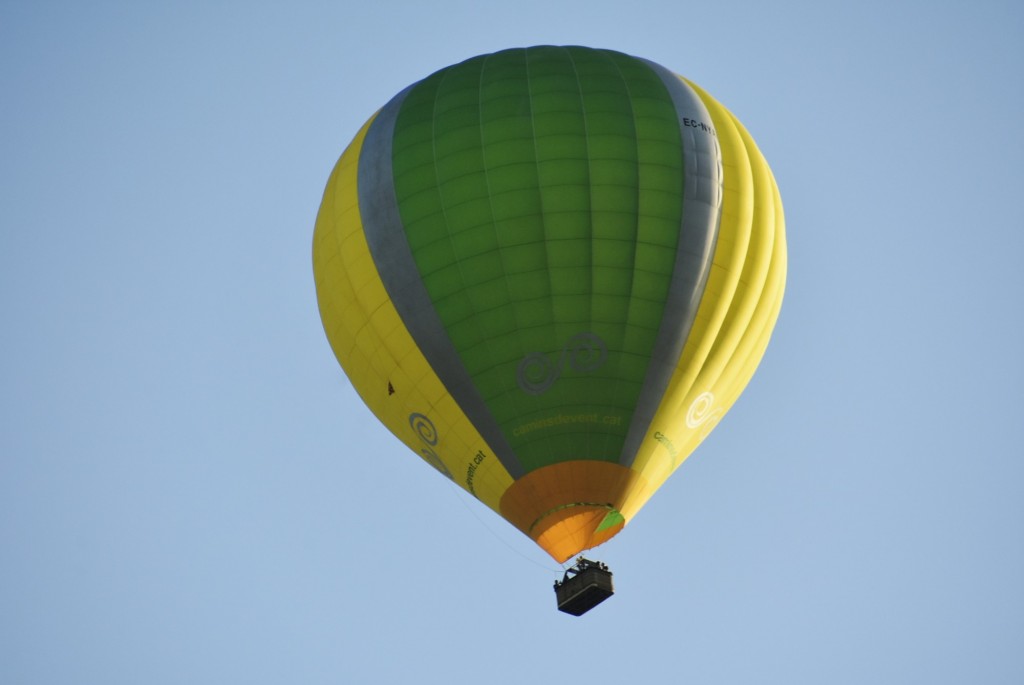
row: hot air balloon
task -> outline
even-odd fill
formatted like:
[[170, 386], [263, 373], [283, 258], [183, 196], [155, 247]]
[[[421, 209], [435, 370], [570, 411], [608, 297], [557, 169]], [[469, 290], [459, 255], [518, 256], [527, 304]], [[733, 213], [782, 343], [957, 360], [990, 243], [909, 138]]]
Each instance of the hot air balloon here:
[[314, 233], [313, 263], [320, 314], [333, 351], [360, 397], [384, 424], [419, 457], [523, 532], [560, 563], [613, 538], [719, 422], [751, 378], [767, 347], [782, 302], [786, 265], [783, 211], [773, 174], [749, 134], [732, 114], [698, 86], [651, 61], [599, 48], [539, 46], [478, 56], [436, 72], [400, 92], [366, 122], [338, 161], [326, 186]]

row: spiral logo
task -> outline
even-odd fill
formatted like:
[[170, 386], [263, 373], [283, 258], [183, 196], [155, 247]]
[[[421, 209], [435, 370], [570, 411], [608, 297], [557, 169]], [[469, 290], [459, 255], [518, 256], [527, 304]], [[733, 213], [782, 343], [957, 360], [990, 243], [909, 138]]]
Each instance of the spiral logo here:
[[709, 392], [704, 392], [696, 398], [689, 408], [686, 417], [686, 423], [689, 428], [697, 428], [709, 419], [710, 412], [714, 402], [714, 395]]
[[430, 419], [423, 414], [419, 413], [412, 413], [409, 418], [410, 425], [419, 438], [426, 444], [430, 446], [436, 445], [438, 441], [438, 436], [436, 428]]
[[544, 353], [536, 352], [529, 354], [522, 359], [517, 368], [517, 383], [524, 392], [534, 395], [543, 394], [557, 381], [566, 367], [578, 373], [589, 373], [599, 368], [605, 363], [607, 356], [607, 347], [603, 340], [594, 333], [584, 332], [572, 336], [563, 348], [556, 362]]
[[517, 382], [521, 389], [530, 394], [535, 395], [543, 394], [560, 376], [561, 370], [559, 366], [555, 364], [545, 355], [541, 353], [532, 353], [523, 358], [517, 369]]
[[699, 395], [690, 406], [685, 419], [687, 427], [694, 429], [700, 428], [700, 439], [705, 438], [710, 432], [725, 411], [720, 407], [714, 408], [715, 396], [710, 392], [704, 392]]
[[583, 373], [594, 371], [603, 365], [607, 356], [607, 348], [603, 340], [594, 333], [585, 332], [574, 335], [569, 341], [562, 352], [562, 361], [567, 360], [570, 367], [575, 371]]
[[420, 413], [414, 413], [409, 416], [409, 423], [415, 433], [424, 444], [420, 452], [425, 461], [450, 479], [454, 480], [452, 474], [437, 454], [433, 448], [438, 443], [438, 435], [435, 425], [428, 417]]
[[432, 449], [428, 447], [423, 447], [421, 450], [421, 454], [426, 461], [437, 470], [450, 479], [454, 481], [454, 478], [449, 470]]

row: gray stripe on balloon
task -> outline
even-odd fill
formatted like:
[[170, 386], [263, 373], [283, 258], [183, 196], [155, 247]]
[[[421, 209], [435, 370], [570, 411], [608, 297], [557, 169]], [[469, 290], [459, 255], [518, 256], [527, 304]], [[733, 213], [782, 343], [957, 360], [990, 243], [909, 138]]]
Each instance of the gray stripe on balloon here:
[[656, 411], [668, 387], [692, 327], [708, 280], [719, 230], [722, 196], [722, 161], [710, 114], [695, 91], [678, 76], [656, 63], [641, 60], [657, 73], [665, 85], [675, 106], [679, 122], [682, 146], [684, 179], [681, 225], [675, 263], [660, 327], [653, 348], [651, 358], [624, 443], [619, 462], [625, 466], [631, 466], [649, 430]]
[[436, 311], [416, 264], [401, 220], [393, 178], [392, 143], [397, 116], [407, 95], [416, 83], [398, 94], [380, 111], [367, 132], [358, 162], [358, 189], [359, 205], [368, 246], [386, 291], [412, 338], [452, 397], [514, 480], [525, 474], [525, 470], [473, 382]]

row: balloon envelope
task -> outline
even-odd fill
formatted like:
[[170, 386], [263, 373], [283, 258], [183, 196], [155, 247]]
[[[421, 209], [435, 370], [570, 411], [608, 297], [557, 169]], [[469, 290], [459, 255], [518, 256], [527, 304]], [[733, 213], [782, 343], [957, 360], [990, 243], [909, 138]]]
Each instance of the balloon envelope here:
[[544, 46], [483, 55], [438, 71], [395, 96], [363, 126], [340, 159], [327, 184], [315, 229], [313, 261], [320, 312], [330, 345], [361, 398], [393, 433], [424, 460], [520, 529], [560, 562], [613, 537], [715, 426], [746, 386], [765, 350], [782, 302], [786, 264], [782, 206], [774, 178], [752, 139], [736, 118], [702, 89], [652, 62], [607, 50]]

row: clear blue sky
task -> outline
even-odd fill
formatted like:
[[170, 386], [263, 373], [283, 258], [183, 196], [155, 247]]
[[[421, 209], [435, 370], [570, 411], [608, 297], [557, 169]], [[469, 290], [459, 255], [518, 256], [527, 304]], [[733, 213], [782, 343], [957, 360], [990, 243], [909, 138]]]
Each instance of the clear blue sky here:
[[[1024, 117], [1024, 5], [1014, 1], [912, 2], [475, 2], [13, 2], [0, 5], [0, 682], [13, 684], [348, 683], [544, 683], [1017, 684], [1024, 681]], [[313, 223], [328, 172], [360, 124], [399, 89], [441, 67], [487, 51], [545, 43], [611, 48], [655, 60], [706, 87], [748, 126], [775, 172], [785, 204], [790, 252], [788, 295], [769, 352], [751, 387], [722, 424], [621, 535], [595, 553], [614, 569], [618, 595], [580, 620], [556, 612], [551, 583], [561, 570], [519, 533], [423, 464], [371, 419], [332, 357], [317, 315], [310, 257]]]

